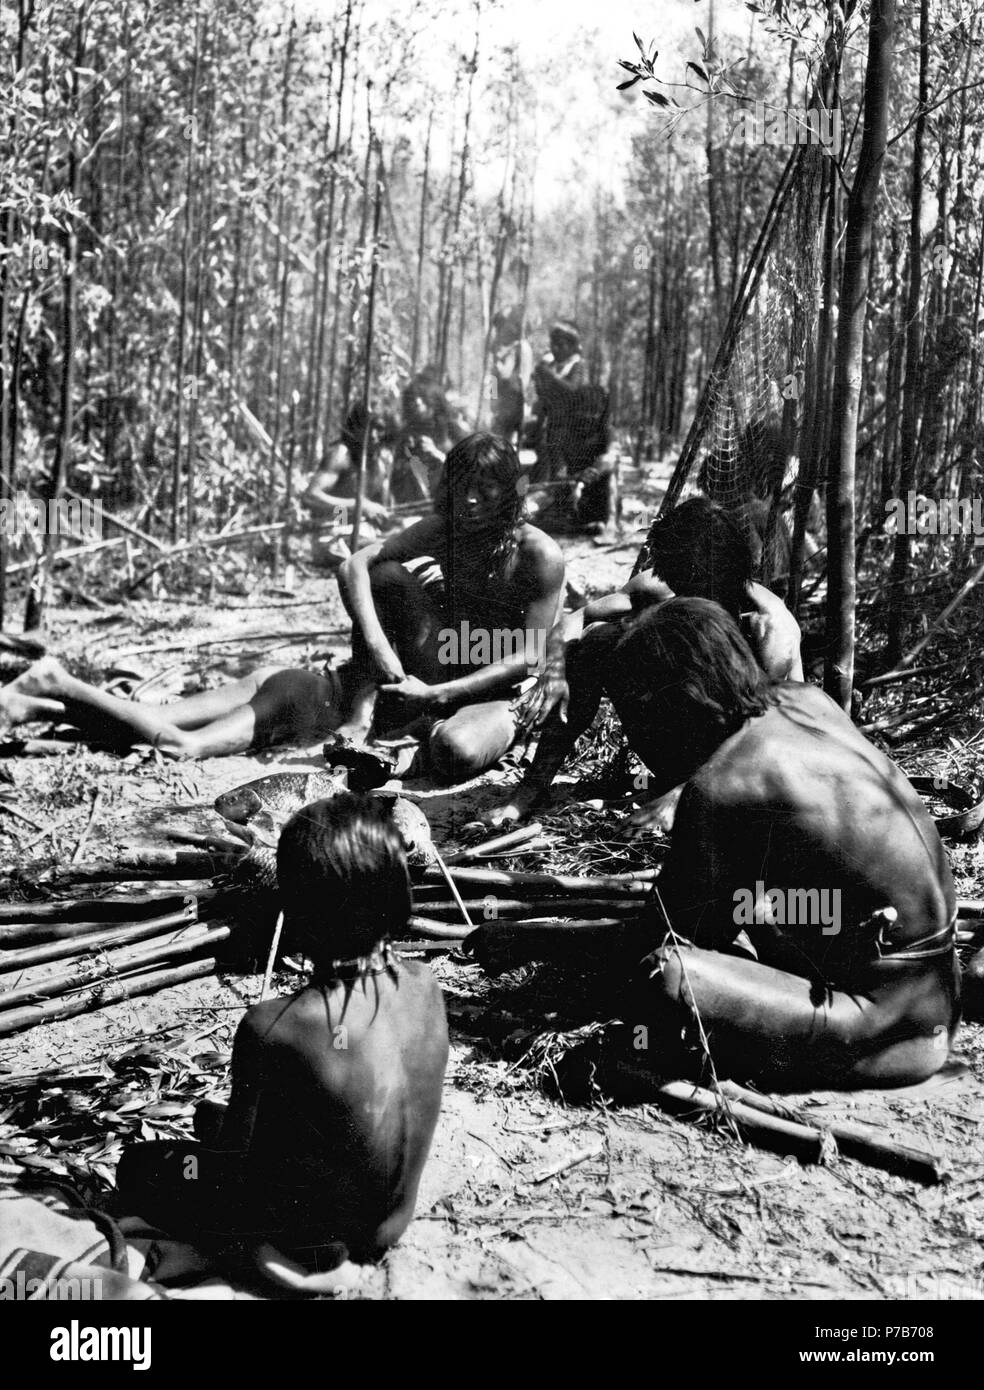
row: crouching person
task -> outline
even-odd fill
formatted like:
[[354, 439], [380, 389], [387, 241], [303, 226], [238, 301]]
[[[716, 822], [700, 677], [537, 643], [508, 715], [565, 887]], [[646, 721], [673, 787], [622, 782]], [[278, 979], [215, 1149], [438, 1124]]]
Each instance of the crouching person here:
[[652, 906], [632, 929], [580, 923], [577, 930], [503, 924], [480, 929], [469, 940], [481, 960], [514, 966], [524, 959], [568, 959], [590, 950], [626, 973], [625, 1018], [646, 1028], [646, 1050], [634, 1052], [666, 1076], [699, 1071], [705, 1043], [718, 1073], [775, 1089], [889, 1087], [918, 1083], [944, 1067], [959, 1018], [959, 974], [955, 950], [955, 894], [946, 854], [931, 818], [906, 777], [859, 732], [836, 704], [812, 685], [771, 680], [759, 666], [733, 619], [717, 604], [701, 598], [674, 598], [642, 615], [621, 638], [613, 667], [621, 674], [612, 696], [630, 744], [652, 772], [656, 791], [682, 786], [669, 853], [654, 886]]
[[442, 993], [427, 967], [403, 960], [390, 949], [389, 937], [405, 931], [411, 908], [404, 844], [386, 808], [367, 798], [343, 795], [306, 806], [287, 823], [280, 838], [277, 861], [287, 947], [308, 957], [314, 967], [309, 983], [289, 997], [271, 999], [249, 1008], [238, 1027], [232, 1054], [232, 1090], [227, 1108], [203, 1103], [195, 1118], [201, 1144], [139, 1144], [125, 1151], [118, 1175], [118, 1206], [198, 1245], [234, 1272], [254, 1272], [303, 1292], [331, 1291], [357, 1280], [356, 1266], [376, 1259], [397, 1242], [409, 1223], [438, 1116], [449, 1042]]

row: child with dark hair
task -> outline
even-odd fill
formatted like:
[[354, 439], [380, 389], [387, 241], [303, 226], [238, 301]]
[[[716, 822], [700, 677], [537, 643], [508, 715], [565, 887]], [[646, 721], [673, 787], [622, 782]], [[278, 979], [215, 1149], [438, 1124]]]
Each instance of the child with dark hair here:
[[[550, 637], [546, 677], [555, 687], [553, 707], [532, 764], [520, 786], [484, 819], [494, 827], [526, 816], [545, 793], [582, 732], [589, 727], [605, 694], [611, 696], [629, 665], [621, 640], [632, 624], [653, 607], [676, 595], [711, 600], [739, 623], [763, 671], [776, 680], [803, 680], [798, 623], [779, 598], [752, 580], [752, 561], [748, 544], [723, 507], [702, 497], [691, 498], [655, 520], [646, 539], [651, 569], [632, 577], [621, 591], [596, 599], [565, 619]], [[675, 802], [670, 798], [653, 810], [654, 823], [669, 827]], [[658, 664], [648, 663], [649, 678], [658, 686]], [[627, 698], [619, 703], [620, 718], [633, 708]], [[639, 719], [631, 719], [634, 730], [641, 728]], [[629, 745], [642, 756], [630, 734]], [[647, 823], [645, 810], [639, 813], [641, 823]]]
[[435, 489], [432, 515], [386, 541], [369, 545], [347, 560], [338, 573], [341, 596], [353, 620], [353, 664], [362, 679], [346, 718], [324, 755], [333, 766], [363, 761], [380, 694], [391, 726], [412, 727], [426, 739], [432, 769], [444, 782], [458, 782], [489, 768], [511, 747], [518, 733], [517, 692], [522, 681], [541, 666], [548, 635], [560, 617], [565, 567], [557, 543], [524, 520], [525, 479], [515, 450], [504, 440], [485, 432], [466, 437], [448, 453]]
[[248, 1009], [237, 1030], [232, 1059], [232, 1091], [227, 1109], [198, 1107], [196, 1134], [215, 1145], [145, 1144], [126, 1150], [119, 1169], [119, 1205], [275, 1280], [303, 1290], [330, 1289], [353, 1274], [344, 1262], [370, 1262], [396, 1243], [412, 1218], [417, 1191], [439, 1112], [449, 1041], [441, 991], [427, 967], [403, 960], [390, 949], [389, 937], [404, 931], [411, 911], [405, 847], [384, 802], [346, 794], [303, 807], [282, 829], [276, 860], [287, 946], [311, 961], [310, 982], [288, 998], [273, 998]]

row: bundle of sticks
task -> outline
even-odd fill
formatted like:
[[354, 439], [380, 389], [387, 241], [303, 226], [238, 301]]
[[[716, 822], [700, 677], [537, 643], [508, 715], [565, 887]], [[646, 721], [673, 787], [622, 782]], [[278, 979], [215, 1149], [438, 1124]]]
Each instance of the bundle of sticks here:
[[[155, 880], [156, 888], [138, 895], [97, 897], [37, 903], [0, 903], [0, 1037], [55, 1019], [72, 1017], [109, 1004], [216, 973], [221, 961], [220, 947], [233, 936], [236, 908], [223, 887], [210, 881], [241, 863], [243, 848], [225, 848], [204, 835], [198, 848], [124, 852], [109, 860], [67, 866], [55, 878], [59, 887]], [[481, 842], [412, 872], [412, 911], [406, 939], [393, 944], [404, 953], [428, 955], [457, 948], [479, 925], [494, 934], [497, 921], [512, 934], [525, 928], [573, 934], [590, 924], [623, 928], [645, 911], [659, 873], [658, 867], [614, 874], [584, 876], [492, 868], [485, 862], [500, 856], [518, 856], [541, 839], [542, 826], [533, 824]], [[958, 941], [965, 952], [984, 946], [984, 900], [960, 900]], [[59, 969], [38, 977], [34, 968], [56, 963]], [[162, 886], [169, 881], [188, 885], [189, 891]], [[984, 976], [984, 954], [978, 968]]]
[[[212, 876], [232, 870], [242, 859], [242, 849], [228, 850], [210, 842], [198, 848], [123, 852], [109, 860], [66, 866], [54, 879], [61, 889], [104, 883], [154, 883], [154, 890], [132, 895], [0, 904], [0, 1037], [215, 973], [221, 962], [220, 947], [234, 934], [235, 926], [202, 920], [234, 914], [234, 903]], [[517, 924], [541, 925], [545, 920], [573, 927], [586, 920], [618, 922], [640, 910], [652, 885], [656, 870], [593, 877], [521, 872], [482, 867], [482, 861], [519, 853], [542, 837], [542, 826], [534, 824], [492, 838], [448, 856], [441, 864], [412, 870], [413, 910], [406, 940], [394, 943], [401, 952], [427, 954], [453, 949], [492, 915]], [[59, 969], [39, 975], [35, 968], [54, 964]], [[186, 884], [189, 890], [161, 886], [168, 882]]]
[[[199, 897], [171, 892], [125, 897], [32, 904], [0, 905], [0, 1038], [53, 1020], [70, 1018], [96, 1009], [214, 973], [217, 963], [216, 949], [232, 935], [227, 925], [207, 925], [199, 919], [200, 909], [213, 899], [207, 890]], [[37, 973], [37, 967], [58, 964], [54, 972]]]

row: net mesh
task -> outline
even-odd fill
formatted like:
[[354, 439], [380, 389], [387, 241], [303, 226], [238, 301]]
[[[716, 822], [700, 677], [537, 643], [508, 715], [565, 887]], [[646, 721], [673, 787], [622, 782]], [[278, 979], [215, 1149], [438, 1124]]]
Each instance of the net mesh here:
[[821, 275], [820, 203], [822, 150], [806, 145], [799, 149], [757, 271], [745, 289], [743, 318], [735, 325], [733, 314], [713, 368], [704, 385], [689, 435], [661, 508], [661, 513], [698, 492], [727, 507], [753, 547], [758, 578], [778, 588], [788, 572], [790, 528], [784, 514], [798, 471], [799, 446], [811, 346], [818, 316]]

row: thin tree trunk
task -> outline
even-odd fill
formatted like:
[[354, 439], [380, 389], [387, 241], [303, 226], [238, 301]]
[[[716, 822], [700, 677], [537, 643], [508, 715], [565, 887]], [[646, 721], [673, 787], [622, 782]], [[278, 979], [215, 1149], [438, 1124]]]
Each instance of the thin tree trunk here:
[[[787, 602], [792, 611], [798, 611], [807, 526], [818, 482], [822, 476], [825, 446], [823, 421], [827, 414], [822, 404], [829, 399], [828, 388], [833, 343], [838, 215], [838, 173], [832, 158], [822, 165], [822, 182], [818, 219], [822, 237], [820, 297], [815, 346], [807, 376], [808, 391], [801, 434], [801, 458], [794, 496], [793, 530]], [[814, 100], [817, 105], [828, 110], [832, 120], [840, 111], [840, 71], [843, 53], [844, 31], [835, 21], [835, 0], [828, 0], [828, 19], [823, 66]]]
[[191, 83], [191, 107], [186, 129], [188, 137], [188, 151], [186, 167], [185, 200], [181, 252], [178, 335], [176, 367], [176, 404], [172, 472], [171, 543], [178, 542], [182, 475], [182, 447], [184, 424], [184, 404], [188, 305], [187, 301], [195, 182], [195, 156], [197, 145], [197, 107], [201, 52], [201, 16], [196, 13], [193, 65]]
[[[312, 444], [325, 440], [330, 426], [331, 399], [339, 300], [338, 289], [341, 278], [340, 261], [336, 269], [332, 351], [327, 383], [328, 404], [324, 411], [321, 402], [324, 387], [325, 355], [325, 339], [330, 289], [332, 280], [331, 272], [335, 239], [335, 212], [340, 154], [342, 146], [342, 135], [346, 71], [352, 19], [353, 0], [347, 0], [344, 31], [339, 54], [339, 78], [336, 99], [335, 135], [329, 175], [328, 202], [325, 220], [325, 242], [321, 262], [323, 266], [313, 407], [316, 421]], [[343, 215], [342, 224], [342, 244], [344, 240], [345, 219]], [[308, 458], [308, 466], [313, 466], [313, 459]]]
[[886, 145], [888, 106], [892, 75], [895, 0], [871, 0], [864, 106], [864, 126], [858, 164], [848, 206], [843, 276], [841, 285], [827, 504], [828, 564], [826, 691], [846, 711], [850, 712], [854, 673], [855, 627], [855, 463], [866, 315], [877, 197]]
[[[325, 419], [331, 421], [333, 413], [336, 370], [337, 366], [339, 330], [342, 318], [342, 300], [344, 289], [343, 266], [347, 241], [351, 180], [346, 180], [343, 194], [339, 233], [337, 240], [339, 250], [333, 296], [332, 327], [327, 374]], [[347, 156], [351, 156], [354, 141], [357, 82], [353, 76], [348, 135], [346, 143]], [[360, 29], [356, 24], [356, 42], [352, 66], [353, 72], [357, 77], [360, 46]]]
[[[476, 17], [473, 53], [468, 66], [468, 76], [462, 144], [457, 193], [451, 236], [455, 259], [460, 259], [457, 245], [470, 167], [470, 135], [473, 105], [474, 81], [478, 66], [481, 20], [481, 0], [475, 0], [475, 13]], [[446, 373], [452, 313], [452, 289], [454, 276], [452, 263], [448, 273], [448, 285], [444, 308], [444, 321], [440, 328], [438, 351], [438, 365], [439, 375], [443, 382]]]
[[286, 206], [285, 193], [287, 152], [289, 145], [288, 119], [291, 69], [296, 33], [296, 13], [292, 6], [283, 70], [280, 125], [281, 133], [280, 167], [279, 171], [276, 226], [279, 246], [283, 240], [283, 262], [279, 286], [275, 344], [275, 370], [272, 415], [270, 426], [270, 453], [267, 519], [272, 521], [275, 516], [276, 477], [282, 421], [283, 382], [284, 374], [286, 313], [290, 273], [290, 250], [286, 243]]
[[[910, 210], [910, 235], [907, 296], [905, 310], [906, 338], [902, 419], [901, 424], [899, 486], [901, 499], [905, 500], [915, 481], [918, 416], [922, 390], [920, 302], [922, 291], [922, 259], [921, 230], [924, 177], [924, 144], [927, 120], [929, 44], [929, 0], [920, 0], [920, 28], [918, 110], [914, 134]], [[899, 527], [895, 533], [889, 604], [887, 659], [892, 666], [901, 658], [905, 616], [905, 580], [908, 573], [911, 543], [907, 528]]]
[[[62, 356], [59, 401], [59, 426], [50, 476], [42, 499], [49, 503], [60, 498], [70, 455], [72, 438], [77, 327], [76, 323], [78, 239], [77, 214], [73, 207], [63, 234], [64, 259], [61, 336]], [[87, 10], [83, 3], [77, 14], [71, 84], [71, 96], [67, 159], [68, 191], [74, 205], [79, 197], [80, 165], [77, 143], [78, 136], [80, 72], [85, 55]], [[24, 628], [30, 630], [42, 627], [50, 583], [51, 564], [56, 547], [56, 538], [48, 527], [43, 537], [42, 552], [29, 589], [25, 611]]]
[[421, 320], [424, 290], [424, 272], [427, 243], [427, 225], [431, 143], [434, 115], [434, 106], [432, 105], [429, 114], [425, 144], [419, 218], [418, 224], [417, 265], [411, 343], [411, 376], [418, 371], [420, 352]]
[[322, 162], [318, 177], [314, 229], [314, 257], [315, 267], [312, 291], [312, 312], [302, 418], [304, 436], [301, 450], [310, 470], [314, 463], [313, 452], [318, 426], [327, 297], [326, 288], [329, 266], [325, 236], [326, 195], [330, 176], [332, 116], [331, 112], [336, 46], [333, 35], [325, 92], [325, 115], [322, 143]]
[[[367, 298], [364, 373], [363, 377], [362, 404], [364, 424], [357, 468], [351, 549], [353, 553], [358, 549], [359, 537], [364, 501], [365, 477], [371, 425], [370, 407], [376, 290], [378, 273], [380, 224], [383, 183], [383, 154], [380, 146], [377, 151], [377, 159], [372, 232], [371, 260]], [[370, 151], [376, 142], [369, 113], [369, 135]]]

